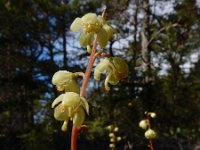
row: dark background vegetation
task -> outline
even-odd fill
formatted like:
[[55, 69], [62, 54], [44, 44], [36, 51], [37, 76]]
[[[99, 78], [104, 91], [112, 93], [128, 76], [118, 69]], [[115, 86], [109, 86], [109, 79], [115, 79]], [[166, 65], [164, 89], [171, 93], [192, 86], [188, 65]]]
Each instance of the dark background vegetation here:
[[[148, 142], [144, 137], [144, 131], [138, 127], [138, 122], [143, 119], [145, 111], [153, 111], [157, 113], [157, 118], [153, 120], [152, 126], [159, 134], [158, 139], [154, 140], [155, 150], [200, 150], [200, 62], [199, 58], [200, 28], [200, 10], [195, 0], [157, 0], [153, 1], [143, 0], [22, 0], [0, 0], [0, 150], [69, 150], [71, 124], [67, 133], [60, 132], [61, 123], [54, 119], [51, 104], [53, 100], [58, 94], [51, 83], [51, 76], [60, 69], [66, 69], [70, 71], [84, 71], [87, 61], [88, 53], [77, 44], [73, 33], [69, 32], [69, 27], [74, 18], [79, 17], [88, 12], [95, 12], [100, 14], [104, 7], [107, 6], [107, 20], [118, 30], [118, 39], [111, 40], [105, 50], [112, 55], [122, 57], [128, 62], [130, 71], [129, 76], [117, 86], [111, 88], [110, 92], [106, 93], [103, 86], [103, 80], [99, 83], [94, 82], [91, 77], [91, 83], [87, 95], [90, 106], [90, 114], [85, 122], [89, 128], [87, 132], [82, 133], [78, 139], [78, 150], [107, 150], [109, 144], [108, 131], [104, 128], [112, 123], [120, 128], [118, 134], [123, 140], [116, 145], [119, 150], [127, 150], [131, 149], [138, 150], [148, 149]], [[175, 10], [160, 15], [156, 8], [164, 9], [170, 3]]]

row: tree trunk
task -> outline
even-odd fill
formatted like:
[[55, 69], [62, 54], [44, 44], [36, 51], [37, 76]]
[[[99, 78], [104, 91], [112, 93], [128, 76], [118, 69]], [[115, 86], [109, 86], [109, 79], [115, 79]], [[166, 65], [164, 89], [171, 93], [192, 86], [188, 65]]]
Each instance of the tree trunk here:
[[149, 25], [149, 17], [150, 13], [149, 4], [149, 0], [144, 0], [142, 3], [142, 12], [143, 16], [142, 23], [141, 40], [141, 49], [142, 65], [142, 70], [144, 71], [145, 75], [145, 81], [148, 82], [150, 78], [151, 67], [150, 63], [151, 65], [151, 59], [150, 54], [149, 43], [148, 45], [150, 35], [149, 30], [150, 26]]

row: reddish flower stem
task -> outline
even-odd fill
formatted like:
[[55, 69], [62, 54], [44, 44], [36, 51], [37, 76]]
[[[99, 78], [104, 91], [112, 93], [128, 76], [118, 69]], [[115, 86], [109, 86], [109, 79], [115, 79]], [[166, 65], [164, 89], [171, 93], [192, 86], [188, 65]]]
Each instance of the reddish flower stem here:
[[77, 143], [78, 131], [78, 130], [74, 125], [72, 129], [71, 140], [71, 150], [76, 150]]
[[[148, 129], [152, 128], [151, 127], [150, 120], [150, 115], [147, 111], [147, 115], [146, 113], [147, 117], [148, 123]], [[153, 143], [152, 144], [152, 139], [149, 139], [149, 144], [150, 150], [154, 150]]]
[[[96, 36], [94, 41], [92, 51], [90, 55], [88, 66], [87, 65], [86, 71], [84, 75], [83, 82], [81, 89], [80, 96], [82, 97], [86, 96], [85, 95], [86, 88], [90, 78], [90, 76], [94, 62], [96, 58], [97, 58], [95, 54], [96, 54], [97, 42], [97, 36]], [[76, 128], [78, 127], [73, 126], [72, 130], [71, 139], [71, 150], [76, 150], [77, 148], [77, 141], [78, 133], [80, 130]], [[104, 17], [105, 13], [105, 9], [102, 14], [102, 17]]]
[[[97, 36], [94, 42], [93, 48], [91, 53], [88, 65], [83, 79], [83, 82], [80, 94], [81, 97], [84, 97], [86, 88], [89, 81], [90, 76], [93, 65], [96, 57], [95, 56], [97, 44]], [[74, 125], [73, 127], [71, 137], [71, 150], [76, 150], [77, 142], [78, 130]]]
[[149, 139], [149, 142], [150, 150], [154, 150], [153, 143], [152, 144], [152, 139]]
[[97, 36], [94, 42], [92, 51], [90, 57], [88, 65], [86, 70], [85, 75], [83, 79], [83, 82], [80, 94], [81, 97], [84, 97], [87, 85], [89, 81], [90, 76], [93, 65], [96, 57], [95, 58], [97, 43]]

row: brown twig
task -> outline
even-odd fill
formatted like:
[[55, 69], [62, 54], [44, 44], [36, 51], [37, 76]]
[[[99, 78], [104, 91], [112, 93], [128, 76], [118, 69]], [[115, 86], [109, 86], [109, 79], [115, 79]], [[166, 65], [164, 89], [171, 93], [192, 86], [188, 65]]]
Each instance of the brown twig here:
[[[173, 25], [166, 27], [162, 27], [157, 33], [156, 31], [156, 35], [157, 35], [166, 30], [173, 27], [176, 27], [180, 24], [177, 23], [176, 23], [172, 24]], [[155, 40], [155, 36], [151, 37], [151, 38], [148, 42], [148, 46]]]

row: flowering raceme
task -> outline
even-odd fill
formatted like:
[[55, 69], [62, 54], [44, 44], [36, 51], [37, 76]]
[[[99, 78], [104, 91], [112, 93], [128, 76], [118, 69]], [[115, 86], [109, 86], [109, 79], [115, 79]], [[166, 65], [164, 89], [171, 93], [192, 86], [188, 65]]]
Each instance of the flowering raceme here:
[[94, 79], [98, 81], [100, 80], [100, 75], [105, 72], [107, 72], [107, 75], [104, 83], [105, 87], [105, 88], [108, 92], [110, 89], [109, 84], [114, 85], [115, 85], [121, 80], [128, 76], [128, 66], [124, 60], [120, 58], [116, 57], [109, 57], [111, 58], [106, 58], [101, 61], [95, 68], [94, 73]]
[[60, 121], [64, 121], [64, 122], [61, 129], [63, 130], [61, 131], [65, 131], [67, 130], [67, 126], [69, 119], [73, 120], [73, 124], [78, 128], [81, 126], [85, 119], [85, 111], [88, 115], [89, 113], [89, 106], [85, 98], [81, 97], [80, 96], [79, 94], [72, 92], [65, 92], [65, 94], [62, 94], [55, 99], [52, 104], [52, 108], [54, 108], [54, 115], [55, 119]]
[[57, 71], [53, 76], [52, 78], [52, 82], [55, 86], [56, 85], [58, 91], [74, 92], [79, 93], [80, 91], [80, 87], [78, 83], [77, 84], [77, 79], [76, 75], [75, 75], [72, 73], [68, 71], [63, 70], [59, 70], [61, 71]]
[[92, 44], [94, 37], [95, 34], [97, 34], [97, 39], [99, 44], [101, 48], [104, 48], [106, 45], [109, 39], [112, 38], [114, 31], [112, 27], [108, 25], [104, 18], [102, 16], [98, 16], [94, 13], [89, 13], [80, 18], [76, 18], [71, 25], [70, 29], [72, 30], [70, 31], [76, 32], [82, 29], [82, 31], [79, 37], [79, 41], [80, 45], [84, 48], [89, 48]]
[[[79, 42], [82, 47], [87, 49], [90, 54], [90, 56], [87, 67], [85, 72], [78, 72], [74, 73], [64, 70], [59, 71], [54, 74], [52, 79], [52, 83], [57, 86], [57, 90], [63, 92], [63, 93], [54, 100], [52, 104], [52, 108], [54, 109], [54, 118], [59, 121], [63, 121], [64, 122], [61, 128], [62, 131], [66, 131], [68, 124], [69, 120], [73, 121], [73, 124], [71, 140], [71, 150], [76, 150], [76, 144], [78, 134], [84, 126], [82, 126], [83, 123], [87, 114], [89, 114], [89, 106], [87, 101], [84, 97], [86, 90], [88, 84], [95, 60], [99, 57], [109, 57], [101, 61], [96, 67], [94, 71], [94, 80], [100, 80], [101, 74], [106, 73], [106, 78], [104, 84], [106, 90], [110, 90], [109, 84], [115, 85], [124, 78], [128, 76], [128, 66], [124, 60], [120, 58], [116, 57], [110, 57], [110, 55], [102, 50], [107, 44], [110, 39], [113, 38], [114, 33], [114, 29], [108, 24], [104, 18], [105, 10], [103, 11], [102, 16], [98, 16], [94, 13], [89, 13], [80, 18], [76, 18], [71, 25], [70, 28], [71, 31], [76, 32], [80, 31]], [[115, 148], [115, 142], [119, 141], [123, 138], [114, 136], [115, 132], [118, 132], [119, 128], [117, 127], [111, 127], [113, 131], [113, 135], [110, 133], [111, 148]], [[80, 87], [77, 81], [78, 76], [82, 77], [82, 81], [81, 92], [80, 91]], [[100, 50], [96, 49], [100, 47]], [[92, 44], [94, 46], [91, 48]]]

